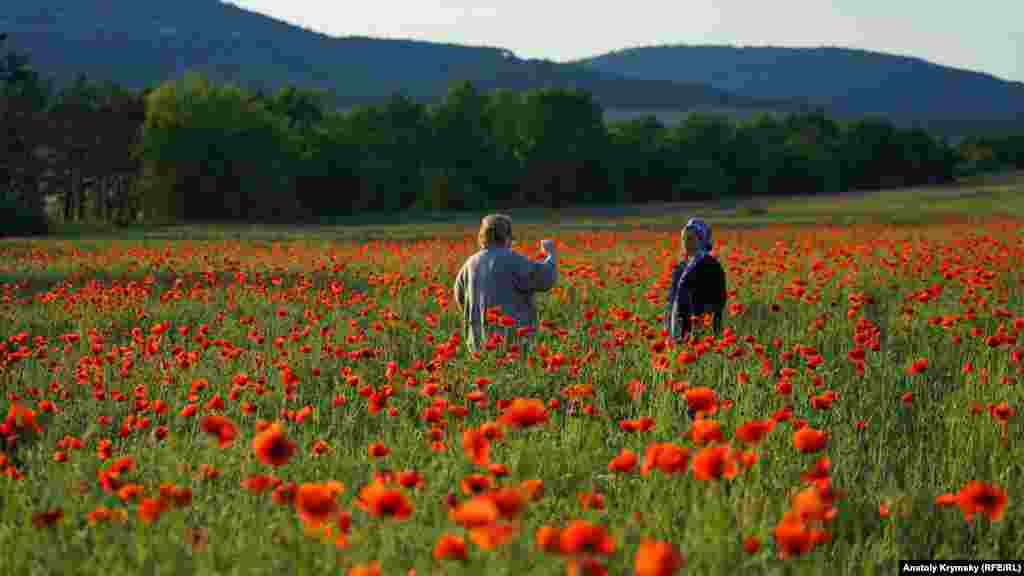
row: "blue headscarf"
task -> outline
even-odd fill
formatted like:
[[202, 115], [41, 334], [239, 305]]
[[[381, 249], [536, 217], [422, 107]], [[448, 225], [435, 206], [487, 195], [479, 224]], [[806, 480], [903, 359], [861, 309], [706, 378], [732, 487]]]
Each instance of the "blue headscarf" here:
[[693, 231], [697, 237], [698, 241], [698, 248], [696, 253], [689, 255], [687, 263], [679, 281], [680, 285], [684, 280], [712, 249], [711, 230], [709, 226], [700, 218], [691, 218], [687, 223], [684, 229], [684, 233], [688, 230]]

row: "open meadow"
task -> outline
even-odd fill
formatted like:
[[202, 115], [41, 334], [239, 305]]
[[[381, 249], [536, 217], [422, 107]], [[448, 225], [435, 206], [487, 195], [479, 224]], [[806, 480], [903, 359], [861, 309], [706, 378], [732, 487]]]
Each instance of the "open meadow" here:
[[[554, 291], [537, 297], [542, 321], [528, 356], [502, 347], [473, 358], [464, 346], [450, 287], [459, 266], [474, 250], [480, 214], [307, 228], [207, 226], [80, 232], [47, 239], [0, 241], [0, 481], [0, 565], [4, 574], [411, 574], [422, 575], [674, 574], [895, 574], [897, 559], [1024, 559], [1023, 448], [1018, 411], [1024, 397], [1024, 176], [951, 187], [745, 203], [565, 210], [558, 214], [511, 210], [519, 249], [535, 257], [542, 237], [557, 238], [561, 276]], [[682, 223], [695, 214], [708, 219], [731, 292], [722, 335], [699, 332], [685, 344], [669, 342], [661, 319]]]

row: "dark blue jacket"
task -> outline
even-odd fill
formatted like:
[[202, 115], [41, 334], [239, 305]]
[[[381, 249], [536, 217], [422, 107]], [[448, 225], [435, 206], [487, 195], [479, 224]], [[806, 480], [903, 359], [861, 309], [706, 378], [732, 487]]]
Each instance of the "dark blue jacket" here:
[[675, 339], [685, 338], [690, 329], [690, 317], [711, 313], [713, 317], [715, 333], [721, 330], [723, 310], [727, 299], [726, 279], [724, 269], [716, 258], [708, 253], [687, 277], [685, 281], [680, 284], [680, 278], [686, 266], [685, 261], [677, 264], [673, 271], [671, 287], [669, 291], [665, 318], [666, 328]]

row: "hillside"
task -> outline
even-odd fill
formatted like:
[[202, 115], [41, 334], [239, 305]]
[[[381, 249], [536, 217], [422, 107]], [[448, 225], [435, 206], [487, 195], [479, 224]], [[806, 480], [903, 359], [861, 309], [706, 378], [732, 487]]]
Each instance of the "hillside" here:
[[694, 46], [675, 45], [625, 49], [575, 62], [595, 70], [637, 78], [706, 84], [718, 89], [753, 98], [781, 99], [802, 98], [835, 114], [850, 116], [878, 114], [903, 123], [912, 122], [940, 125], [957, 131], [977, 127], [997, 128], [1008, 123], [1024, 124], [1024, 83], [1006, 81], [987, 74], [942, 66], [917, 58], [842, 48], [792, 48], [770, 47]]
[[44, 0], [5, 8], [6, 14], [0, 17], [0, 30], [10, 31], [10, 46], [29, 52], [34, 67], [63, 83], [79, 72], [139, 89], [182, 74], [187, 69], [202, 70], [217, 79], [273, 89], [287, 83], [320, 87], [332, 93], [340, 106], [379, 101], [397, 90], [426, 103], [442, 97], [452, 80], [469, 80], [482, 89], [507, 88], [518, 91], [543, 87], [574, 87], [590, 91], [604, 107], [670, 109], [719, 108], [797, 110], [792, 104], [736, 96], [704, 85], [652, 80], [630, 79], [572, 64], [520, 59], [498, 47], [475, 47], [414, 41], [353, 37], [333, 38], [216, 0], [183, 0], [173, 3], [153, 3], [130, 0], [82, 0], [74, 2]]
[[82, 73], [137, 89], [181, 76], [186, 69], [201, 70], [213, 78], [271, 90], [289, 83], [328, 90], [338, 107], [377, 102], [398, 91], [426, 103], [438, 101], [454, 80], [469, 80], [482, 90], [505, 88], [517, 91], [546, 87], [573, 87], [589, 91], [604, 107], [608, 121], [651, 114], [670, 124], [692, 111], [719, 112], [741, 119], [763, 112], [786, 112], [821, 108], [831, 115], [850, 118], [871, 114], [884, 116], [900, 126], [917, 125], [954, 138], [971, 134], [993, 135], [1024, 131], [1024, 85], [976, 72], [951, 68], [914, 58], [852, 49], [706, 46], [660, 46], [626, 49], [570, 63], [520, 59], [502, 48], [358, 37], [331, 37], [216, 0], [182, 0], [173, 4], [112, 0], [43, 0], [6, 7], [0, 18], [0, 31], [10, 32], [10, 46], [28, 52], [35, 67], [61, 84]]

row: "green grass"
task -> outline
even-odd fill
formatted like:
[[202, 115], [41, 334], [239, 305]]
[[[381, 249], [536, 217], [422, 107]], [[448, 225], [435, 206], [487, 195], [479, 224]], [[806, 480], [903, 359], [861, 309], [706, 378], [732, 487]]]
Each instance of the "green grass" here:
[[[984, 340], [1000, 327], [1017, 338], [1022, 307], [1019, 184], [974, 182], [953, 194], [948, 187], [809, 200], [780, 198], [726, 206], [626, 207], [613, 217], [594, 209], [571, 209], [557, 215], [512, 211], [519, 238], [532, 247], [544, 234], [559, 238], [563, 273], [555, 292], [537, 297], [541, 317], [563, 332], [542, 328], [532, 348], [533, 362], [500, 363], [493, 353], [476, 362], [462, 349], [433, 372], [423, 368], [461, 327], [460, 317], [436, 299], [450, 290], [455, 270], [473, 250], [479, 214], [460, 215], [451, 221], [320, 227], [197, 225], [158, 229], [67, 229], [57, 238], [5, 241], [0, 248], [0, 411], [16, 401], [38, 410], [43, 399], [56, 403], [58, 413], [40, 415], [41, 432], [22, 431], [15, 445], [0, 448], [25, 478], [0, 477], [0, 539], [5, 574], [344, 574], [357, 563], [380, 560], [385, 574], [564, 575], [568, 558], [536, 550], [536, 529], [586, 519], [608, 528], [617, 546], [603, 561], [610, 574], [629, 574], [641, 539], [670, 540], [687, 556], [686, 574], [890, 574], [900, 558], [1019, 558], [1024, 553], [1020, 426], [1011, 416], [1004, 446], [989, 404], [1021, 405], [1017, 344], [991, 348]], [[668, 373], [653, 368], [664, 288], [657, 283], [675, 258], [674, 229], [698, 210], [714, 224], [734, 297], [746, 310], [725, 320], [738, 339], [684, 367], [670, 348]], [[734, 405], [714, 413], [728, 442], [744, 421], [768, 418], [790, 403], [794, 419], [831, 434], [824, 452], [801, 455], [793, 446], [794, 423], [780, 421], [760, 446], [754, 467], [731, 480], [700, 481], [691, 474], [611, 474], [607, 464], [625, 447], [641, 456], [653, 442], [671, 442], [700, 451], [687, 434], [686, 398], [670, 385], [708, 386]], [[491, 447], [491, 460], [509, 467], [501, 487], [541, 478], [545, 494], [517, 515], [518, 536], [493, 550], [481, 549], [449, 517], [445, 503], [470, 473], [484, 473], [462, 451], [462, 431], [500, 417], [496, 402], [519, 397], [560, 401], [543, 426], [509, 431]], [[817, 458], [828, 455], [838, 498], [828, 541], [801, 557], [779, 559], [773, 533]], [[295, 508], [243, 490], [239, 482], [255, 474], [273, 474], [287, 482], [343, 482], [337, 505], [353, 515], [345, 549], [305, 534]], [[193, 501], [147, 525], [138, 519], [139, 503], [103, 491], [98, 473], [120, 455], [134, 457], [137, 468], [121, 477], [155, 499], [166, 482], [192, 489]], [[377, 471], [411, 469], [423, 475], [424, 486], [405, 490], [415, 510], [406, 521], [378, 519], [358, 508], [355, 497]], [[937, 507], [935, 497], [959, 490], [971, 479], [994, 484], [1010, 494], [1005, 518], [967, 523], [960, 510]], [[312, 414], [285, 427], [299, 451], [277, 470], [257, 460], [251, 445], [258, 420], [279, 420], [306, 407]], [[231, 446], [220, 449], [199, 425], [216, 395], [239, 432]], [[878, 351], [869, 351], [860, 377], [849, 359], [860, 314], [878, 327]], [[436, 561], [430, 551], [443, 533], [467, 536], [468, 562]], [[437, 397], [468, 409], [465, 417], [441, 411], [446, 428], [434, 433], [424, 414]], [[86, 519], [99, 505], [125, 509], [128, 522], [92, 525]], [[15, 359], [22, 333], [47, 339], [44, 354]], [[368, 396], [388, 385], [395, 414], [369, 412]], [[975, 265], [991, 271], [992, 278], [945, 277], [947, 263], [960, 259], [970, 277]], [[968, 306], [978, 315], [947, 328], [930, 324], [930, 318], [965, 313]], [[576, 496], [594, 490], [605, 497], [604, 510], [583, 510]], [[656, 420], [650, 432], [624, 432], [618, 422], [643, 417]], [[33, 515], [59, 508], [64, 517], [50, 528], [33, 527]], [[810, 373], [797, 350], [812, 345], [825, 361]], [[481, 406], [466, 398], [478, 377], [491, 379]], [[62, 463], [53, 459], [66, 435], [83, 440]], [[232, 392], [232, 379], [238, 372], [267, 383]], [[830, 409], [816, 409], [809, 399], [829, 389], [838, 395]], [[796, 369], [789, 397], [777, 391], [783, 366]], [[300, 381], [288, 395], [278, 366], [289, 365]], [[943, 293], [926, 303], [907, 298], [938, 283]], [[805, 280], [809, 300], [776, 297]], [[592, 386], [592, 395], [576, 401], [566, 394], [574, 384]], [[926, 372], [910, 376], [906, 367], [921, 356], [930, 359]], [[373, 442], [383, 442], [392, 452], [376, 460], [366, 455]], [[752, 535], [764, 543], [754, 555], [743, 552], [742, 541]], [[848, 318], [853, 301], [863, 292], [875, 299]], [[151, 419], [147, 427], [121, 429], [132, 415]], [[567, 357], [561, 369], [544, 368], [553, 352]], [[96, 454], [104, 438], [112, 443], [111, 460]], [[151, 329], [164, 321], [171, 327], [157, 342]], [[443, 452], [430, 449], [432, 432], [447, 445]], [[344, 355], [364, 348], [379, 351], [371, 358]], [[310, 451], [318, 439], [331, 447], [323, 456]], [[634, 380], [646, 386], [635, 400], [629, 390]], [[169, 406], [165, 414], [147, 410], [157, 400]], [[180, 415], [189, 403], [200, 406], [197, 416]], [[82, 339], [66, 347], [60, 336], [71, 333]], [[390, 360], [404, 371], [387, 380]], [[201, 474], [203, 464], [218, 469], [214, 479]], [[772, 367], [764, 375], [758, 344]], [[157, 426], [167, 426], [166, 439], [153, 436]], [[93, 353], [89, 335], [103, 335]], [[210, 386], [189, 394], [201, 378]]]

